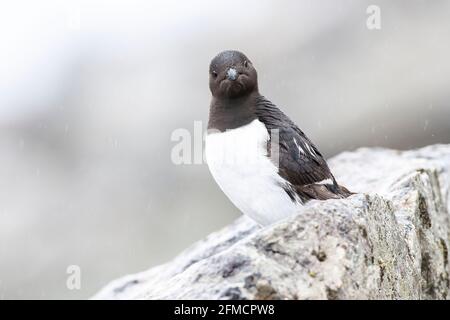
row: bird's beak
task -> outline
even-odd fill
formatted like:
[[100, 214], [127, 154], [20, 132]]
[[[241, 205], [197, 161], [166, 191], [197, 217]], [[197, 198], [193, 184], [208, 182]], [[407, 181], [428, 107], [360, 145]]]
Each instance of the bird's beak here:
[[233, 81], [234, 81], [238, 78], [238, 74], [237, 70], [233, 68], [229, 68], [227, 72], [227, 79]]

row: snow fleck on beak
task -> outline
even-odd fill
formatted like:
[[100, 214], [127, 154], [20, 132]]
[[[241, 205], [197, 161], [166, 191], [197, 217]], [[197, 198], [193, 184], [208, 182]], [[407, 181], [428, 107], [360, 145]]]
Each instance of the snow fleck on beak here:
[[234, 81], [236, 80], [238, 76], [238, 72], [233, 68], [229, 68], [231, 69], [228, 69], [227, 73], [227, 77], [229, 80]]

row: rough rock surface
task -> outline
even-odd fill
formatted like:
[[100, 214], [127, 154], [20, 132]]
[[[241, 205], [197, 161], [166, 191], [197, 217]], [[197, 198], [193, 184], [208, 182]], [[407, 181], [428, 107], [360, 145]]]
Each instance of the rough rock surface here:
[[331, 160], [330, 164], [340, 183], [359, 193], [345, 200], [312, 201], [298, 215], [266, 228], [260, 228], [244, 217], [239, 219], [233, 224], [201, 241], [169, 263], [139, 274], [127, 276], [111, 283], [93, 298], [100, 299], [445, 299], [449, 298], [449, 263], [448, 250], [450, 243], [449, 207], [450, 199], [450, 145], [436, 145], [417, 150], [404, 152], [382, 149], [360, 149], [354, 152], [343, 153]]

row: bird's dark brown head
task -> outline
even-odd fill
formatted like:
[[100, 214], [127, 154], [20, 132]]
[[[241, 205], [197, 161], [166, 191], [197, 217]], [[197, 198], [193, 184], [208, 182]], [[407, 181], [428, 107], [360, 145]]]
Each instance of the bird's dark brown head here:
[[210, 75], [209, 84], [212, 95], [217, 98], [233, 99], [243, 97], [252, 93], [258, 90], [257, 77], [257, 73], [250, 60], [242, 53], [238, 51], [230, 51], [232, 50], [219, 53], [211, 62], [209, 70]]

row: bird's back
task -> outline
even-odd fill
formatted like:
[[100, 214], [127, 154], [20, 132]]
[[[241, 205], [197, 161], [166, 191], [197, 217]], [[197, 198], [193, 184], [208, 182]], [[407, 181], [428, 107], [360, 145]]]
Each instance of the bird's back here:
[[[271, 140], [276, 139], [278, 142], [278, 162], [279, 174], [291, 184], [292, 188], [289, 192], [294, 192], [305, 202], [312, 199], [324, 200], [334, 198], [344, 198], [353, 194], [345, 188], [339, 185], [330, 170], [326, 161], [318, 149], [297, 125], [274, 104], [263, 96], [256, 98], [256, 106], [255, 110], [259, 120], [264, 123], [270, 135]], [[273, 147], [273, 143], [268, 145]]]

